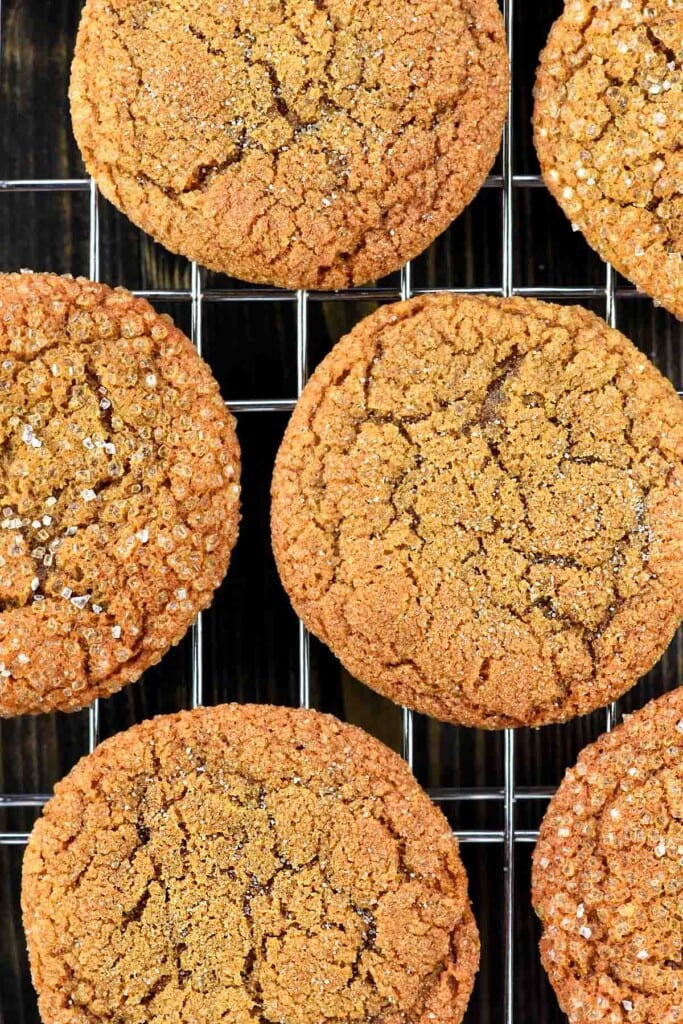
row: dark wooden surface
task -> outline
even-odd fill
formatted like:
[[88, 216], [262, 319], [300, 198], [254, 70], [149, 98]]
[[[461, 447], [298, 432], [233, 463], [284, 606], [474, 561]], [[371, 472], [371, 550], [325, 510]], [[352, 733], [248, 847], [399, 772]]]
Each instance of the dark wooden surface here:
[[[206, 702], [240, 700], [297, 703], [297, 623], [277, 580], [268, 537], [268, 490], [272, 461], [286, 421], [282, 413], [248, 413], [239, 419], [244, 461], [244, 523], [230, 573], [205, 621]], [[66, 92], [69, 63], [81, 4], [79, 0], [3, 0], [0, 75], [0, 179], [82, 177], [84, 172], [70, 129]], [[244, 286], [244, 302], [204, 305], [205, 353], [228, 399], [287, 398], [296, 393], [296, 307], [287, 301], [255, 305]], [[0, 271], [22, 267], [77, 273], [88, 272], [88, 197], [86, 193], [0, 192]], [[516, 286], [572, 286], [604, 284], [605, 268], [543, 190], [518, 189], [514, 201], [514, 277]], [[47, 792], [87, 748], [87, 714], [81, 713], [0, 722], [0, 793]], [[463, 216], [414, 265], [415, 286], [501, 286], [501, 195], [486, 189]], [[503, 845], [476, 845], [463, 847], [483, 944], [482, 965], [467, 1024], [501, 1023], [503, 980]], [[416, 774], [425, 786], [503, 786], [502, 736], [451, 728], [417, 717], [415, 734]], [[134, 288], [189, 288], [189, 264], [165, 252], [102, 201], [101, 279]], [[8, 1024], [33, 1024], [39, 1019], [29, 978], [19, 911], [20, 846], [0, 846], [0, 1019]], [[563, 1020], [539, 964], [536, 948], [538, 933], [528, 897], [530, 845], [516, 845], [515, 949], [516, 1021], [549, 1024]], [[315, 640], [312, 645], [312, 704], [358, 723], [399, 749], [401, 712], [348, 677], [330, 654]], [[531, 88], [537, 56], [561, 0], [516, 0], [515, 61], [514, 172], [521, 175], [537, 172], [530, 131]], [[188, 706], [190, 698], [190, 652], [187, 640], [139, 683], [101, 704], [102, 737], [108, 736], [149, 715]], [[520, 786], [556, 785], [580, 748], [603, 731], [605, 718], [602, 712], [561, 727], [518, 732], [515, 782]], [[620, 298], [618, 323], [680, 388], [683, 384], [680, 326], [646, 300]], [[309, 303], [310, 350], [313, 365], [347, 329], [374, 307], [368, 302], [318, 302]], [[681, 681], [680, 636], [660, 664], [620, 705], [629, 711]], [[501, 829], [502, 804], [482, 801], [445, 807], [456, 829]], [[27, 831], [31, 826], [33, 811], [0, 811], [0, 831]], [[536, 829], [545, 804], [526, 801], [517, 803], [518, 827]], [[189, 303], [158, 304], [189, 331]], [[206, 289], [226, 283], [214, 275], [205, 275]], [[604, 314], [604, 300], [589, 303]]]

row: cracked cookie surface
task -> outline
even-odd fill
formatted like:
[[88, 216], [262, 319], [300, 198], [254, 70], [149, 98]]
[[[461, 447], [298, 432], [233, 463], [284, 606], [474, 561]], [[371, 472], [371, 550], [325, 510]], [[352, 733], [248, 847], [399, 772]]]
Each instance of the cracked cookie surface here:
[[86, 164], [109, 200], [168, 248], [235, 277], [287, 287], [339, 288], [381, 277], [422, 251], [475, 196], [496, 158], [507, 107], [508, 67], [502, 18], [496, 0], [394, 0], [286, 0], [209, 4], [188, 0], [86, 0], [78, 36], [70, 90], [73, 128]]
[[479, 940], [467, 893], [467, 880], [451, 830], [398, 756], [360, 730], [315, 712], [263, 706], [223, 705], [154, 719], [109, 739], [60, 782], [30, 838], [23, 867], [22, 905], [33, 974], [44, 1024], [183, 1024], [319, 1024], [406, 1024], [460, 1024], [478, 967]]
[[681, 859], [683, 848], [683, 689], [653, 701], [581, 753], [575, 767], [568, 771], [544, 818], [534, 856], [532, 899], [543, 926], [541, 957], [560, 1002], [571, 1023], [676, 1024], [681, 1018], [681, 969], [683, 965], [683, 938], [680, 921], [683, 886]]
[[233, 423], [209, 369], [170, 319], [122, 289], [46, 274], [0, 275], [0, 715], [77, 709], [134, 681], [184, 635], [198, 611], [208, 605], [227, 568], [238, 527], [240, 454]]
[[599, 255], [679, 318], [683, 318], [683, 156], [679, 145], [683, 104], [683, 4], [669, 0], [568, 0], [563, 14], [553, 26], [537, 74], [534, 117], [535, 143], [546, 184], [568, 217]]
[[560, 721], [604, 705], [629, 688], [661, 656], [683, 615], [683, 407], [671, 385], [625, 337], [585, 310], [534, 301], [429, 295], [383, 308], [362, 321], [321, 363], [304, 390], [278, 453], [272, 487], [272, 539], [280, 576], [298, 614], [357, 678], [396, 701], [448, 721], [488, 728]]

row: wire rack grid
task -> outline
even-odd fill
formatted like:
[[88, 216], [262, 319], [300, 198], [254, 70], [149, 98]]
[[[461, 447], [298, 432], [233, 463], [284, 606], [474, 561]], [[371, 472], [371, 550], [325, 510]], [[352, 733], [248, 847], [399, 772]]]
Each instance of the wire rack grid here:
[[[477, 1024], [492, 1021], [509, 1024], [522, 1020], [515, 992], [517, 956], [515, 871], [518, 845], [534, 843], [538, 829], [519, 825], [521, 807], [542, 808], [553, 791], [554, 785], [518, 784], [517, 738], [514, 731], [506, 729], [502, 741], [502, 785], [440, 785], [427, 788], [435, 802], [456, 809], [465, 805], [496, 805], [503, 813], [495, 827], [453, 828], [463, 846], [497, 846], [502, 852], [502, 942], [500, 1000], [496, 1006], [482, 1004], [467, 1020]], [[223, 303], [292, 304], [296, 329], [296, 394], [282, 398], [237, 397], [226, 402], [235, 414], [247, 416], [290, 412], [305, 384], [312, 361], [310, 312], [313, 304], [396, 300], [450, 286], [416, 286], [412, 264], [405, 265], [396, 284], [383, 284], [334, 293], [289, 292], [270, 288], [239, 287], [236, 282], [220, 287], [207, 286], [207, 274], [194, 262], [189, 273], [189, 287], [135, 289], [136, 293], [155, 303], [190, 304], [190, 336], [200, 354], [204, 352], [207, 307]], [[509, 98], [509, 112], [497, 172], [490, 175], [483, 187], [500, 195], [500, 285], [459, 287], [461, 292], [532, 296], [563, 301], [585, 301], [599, 303], [610, 325], [616, 326], [618, 303], [642, 299], [641, 294], [620, 280], [612, 268], [605, 264], [600, 284], [528, 284], [515, 278], [516, 196], [545, 189], [537, 173], [514, 173], [515, 155], [514, 76]], [[101, 200], [95, 182], [85, 177], [63, 178], [38, 177], [0, 180], [0, 194], [43, 193], [58, 195], [81, 192], [88, 203], [88, 268], [91, 279], [101, 279]], [[188, 704], [195, 707], [205, 702], [208, 676], [205, 655], [204, 615], [200, 615], [192, 628], [189, 649], [191, 683]], [[298, 701], [303, 708], [313, 706], [311, 639], [301, 622], [297, 623]], [[515, 27], [519, 28], [520, 9], [529, 8], [535, 0], [501, 0], [511, 64], [514, 69]], [[0, 792], [0, 810], [40, 809], [50, 794]], [[408, 709], [401, 710], [400, 748], [412, 768], [416, 757], [415, 716]], [[92, 751], [100, 739], [100, 704], [97, 700], [87, 713], [87, 749]], [[0, 831], [0, 847], [23, 846], [29, 836], [25, 830]], [[620, 709], [615, 703], [602, 714], [601, 727], [610, 730], [619, 719]], [[4, 0], [0, 0], [0, 27], [2, 22]], [[535, 956], [534, 951], [524, 949], [524, 956]], [[4, 1007], [0, 990], [0, 1021]]]

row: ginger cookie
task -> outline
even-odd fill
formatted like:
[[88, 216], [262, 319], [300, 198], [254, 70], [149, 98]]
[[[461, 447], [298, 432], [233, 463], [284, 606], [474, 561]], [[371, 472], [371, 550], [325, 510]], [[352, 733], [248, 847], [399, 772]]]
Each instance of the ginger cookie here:
[[602, 258], [678, 317], [683, 319], [683, 156], [680, 151], [681, 115], [683, 108], [683, 5], [666, 0], [568, 0], [563, 14], [554, 24], [542, 55], [536, 83], [534, 121], [536, 149], [546, 184], [568, 217]]
[[506, 113], [509, 76], [503, 23], [497, 0], [364, 0], [285, 0], [199, 4], [193, 0], [86, 0], [76, 45], [70, 91], [73, 128], [87, 168], [110, 201], [167, 248], [243, 280], [296, 288], [338, 289], [382, 277], [425, 249], [477, 194], [498, 152]]
[[626, 338], [587, 310], [521, 299], [479, 298], [442, 294], [384, 307], [358, 324], [322, 362], [303, 391], [277, 457], [272, 489], [272, 540], [281, 579], [299, 616], [358, 679], [395, 701], [449, 722], [493, 728], [561, 721], [605, 705], [631, 686], [663, 653], [683, 615], [683, 406], [671, 385]]
[[546, 814], [535, 851], [532, 882], [534, 906], [543, 924], [541, 957], [562, 1008], [572, 1024], [627, 1022], [634, 1024], [672, 1024], [681, 1020], [681, 966], [683, 962], [683, 938], [681, 927], [683, 828], [683, 691], [678, 689], [652, 702], [582, 752], [575, 767], [568, 771]]
[[60, 782], [30, 838], [23, 866], [22, 905], [34, 983], [44, 1024], [175, 1024], [179, 1022], [249, 1024], [430, 1024], [460, 1024], [478, 967], [479, 941], [457, 843], [442, 813], [434, 807], [399, 756], [360, 730], [316, 712], [264, 706], [225, 705], [155, 718], [107, 740]]
[[0, 274], [0, 716], [80, 708], [134, 680], [182, 638], [198, 611], [208, 605], [225, 572], [237, 535], [239, 515], [239, 448], [234, 428], [209, 369], [171, 320], [128, 292], [88, 281], [45, 274]]

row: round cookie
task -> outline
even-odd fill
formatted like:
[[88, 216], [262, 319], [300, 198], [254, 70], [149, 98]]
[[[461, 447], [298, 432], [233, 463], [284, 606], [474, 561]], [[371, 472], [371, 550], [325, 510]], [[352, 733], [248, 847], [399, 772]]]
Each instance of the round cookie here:
[[683, 197], [681, 190], [683, 159], [679, 146], [683, 90], [682, 68], [683, 8], [666, 0], [568, 0], [562, 15], [553, 25], [537, 74], [534, 117], [535, 143], [545, 183], [569, 218], [600, 256], [678, 317], [683, 319]]
[[180, 1021], [211, 1024], [227, 1019], [238, 1024], [398, 1024], [460, 1024], [478, 967], [479, 940], [467, 893], [467, 880], [451, 830], [398, 756], [362, 731], [315, 712], [274, 707], [226, 705], [157, 718], [108, 739], [60, 782], [30, 838], [23, 866], [22, 904], [33, 978], [44, 1024], [176, 1024]]
[[681, 965], [683, 958], [680, 913], [683, 885], [681, 858], [683, 851], [683, 690], [678, 689], [651, 703], [581, 753], [575, 767], [568, 771], [546, 814], [534, 856], [532, 887], [534, 906], [542, 922], [541, 956], [559, 1001], [571, 1024], [630, 1022], [634, 1024], [672, 1024], [681, 1020]]
[[447, 721], [488, 728], [561, 721], [604, 705], [629, 688], [661, 656], [683, 615], [683, 406], [669, 383], [625, 337], [584, 309], [521, 299], [480, 298], [441, 294], [384, 307], [358, 324], [327, 356], [304, 389], [277, 456], [272, 489], [272, 541], [281, 579], [299, 616], [356, 677], [393, 700]]
[[186, 337], [145, 301], [97, 283], [45, 274], [0, 274], [0, 716], [80, 708], [134, 680], [182, 638], [199, 610], [207, 606], [225, 573], [238, 530], [240, 454], [233, 423], [210, 372]]
[[509, 74], [503, 22], [497, 0], [391, 0], [288, 0], [197, 4], [195, 0], [86, 0], [78, 34], [70, 90], [73, 129], [87, 167], [111, 202], [168, 248], [237, 278], [291, 288], [337, 289], [382, 277], [425, 249], [476, 195], [496, 157], [506, 114]]

